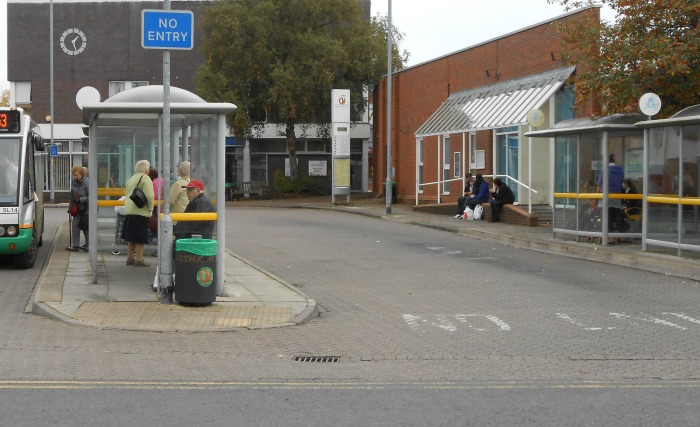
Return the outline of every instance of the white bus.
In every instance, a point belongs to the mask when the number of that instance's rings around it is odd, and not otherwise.
[[[43,160],[36,154],[45,149],[37,124],[20,108],[0,107],[0,258],[11,258],[18,268],[32,268],[35,262],[38,248],[42,243],[44,224],[43,188],[37,188],[37,184],[41,185],[44,181]]]

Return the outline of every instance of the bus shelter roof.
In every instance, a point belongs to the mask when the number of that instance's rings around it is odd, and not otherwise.
[[[637,123],[637,126],[641,128],[668,127],[700,124],[700,104],[683,109],[668,119],[652,120],[648,120]]]
[[[628,130],[634,133],[640,131],[634,124],[647,117],[641,114],[615,114],[613,115],[598,117],[587,117],[564,120],[557,123],[549,129],[531,131],[524,134],[528,137],[553,137],[565,135],[588,133],[592,133],[604,131],[609,131]]]
[[[93,121],[98,120],[100,125],[107,126],[157,126],[164,107],[163,94],[163,85],[150,85],[130,89],[119,93],[102,102],[97,101],[89,102],[82,106],[83,113],[82,120],[83,124],[90,125]],[[198,96],[181,88],[171,87],[169,101],[171,116],[171,126],[187,126],[201,121],[208,118],[213,114],[226,114],[236,110],[236,106],[231,103],[208,103]]]

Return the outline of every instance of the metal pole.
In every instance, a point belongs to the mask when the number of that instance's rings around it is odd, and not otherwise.
[[[532,137],[528,137],[528,214],[532,214],[532,196],[531,198],[532,190],[532,149]],[[531,133],[533,129],[532,125],[529,125],[529,130]]]
[[[173,248],[172,241],[173,225],[170,213],[170,190],[164,188],[163,193],[163,216],[160,229],[161,230],[159,238],[161,256],[159,258],[160,265],[159,269],[160,275],[158,283],[159,287],[160,302],[163,304],[171,304],[173,297],[173,259],[172,254]],[[166,49],[163,53],[163,124],[162,140],[163,156],[162,162],[163,166],[162,176],[164,180],[169,178],[171,174],[170,169],[170,102],[169,98],[170,94],[170,50]],[[165,0],[163,10],[170,10],[170,0]]]
[[[54,72],[53,68],[54,60],[54,30],[53,26],[54,22],[53,15],[53,0],[51,0],[50,5],[50,81],[50,142],[52,147],[54,143]],[[49,177],[50,201],[53,205],[55,201],[55,176],[54,158],[49,156]],[[40,196],[43,200],[43,193],[44,189],[42,187]]]
[[[387,68],[388,72],[387,91],[387,117],[386,121],[387,125],[387,166],[386,187],[385,191],[386,197],[386,214],[391,214],[392,192],[392,137],[391,133],[392,113],[392,52],[393,48],[392,23],[392,0],[388,0],[388,28],[387,32],[388,50],[388,64]]]

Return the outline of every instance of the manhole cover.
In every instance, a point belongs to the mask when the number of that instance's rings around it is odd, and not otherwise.
[[[339,362],[340,356],[295,356],[292,361],[303,362],[308,362],[329,363],[335,363]]]

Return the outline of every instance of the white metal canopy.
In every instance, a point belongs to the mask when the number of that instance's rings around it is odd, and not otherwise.
[[[528,112],[541,106],[560,88],[563,83],[575,71],[575,65],[567,68],[550,71],[543,73],[479,88],[452,94],[443,103],[415,133],[417,137],[455,133],[525,124]]]

